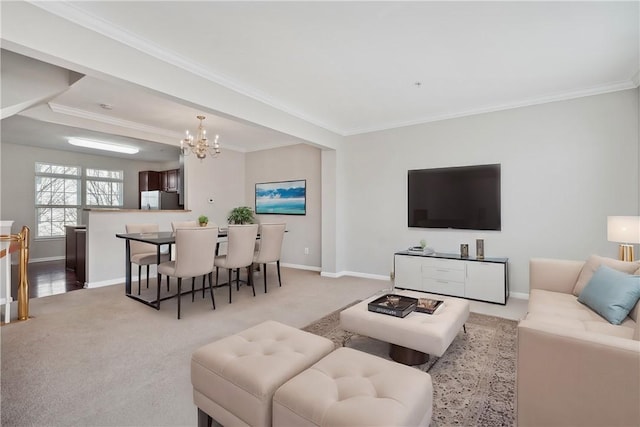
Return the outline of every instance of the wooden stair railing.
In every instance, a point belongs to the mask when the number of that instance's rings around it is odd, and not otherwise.
[[[0,241],[11,241],[8,250],[3,248],[0,252],[0,258],[7,256],[14,252],[19,250],[19,271],[18,302],[18,320],[27,320],[29,317],[29,294],[28,271],[29,252],[30,230],[27,226],[23,226],[21,232],[17,234],[0,235]],[[5,296],[9,299],[9,294]]]

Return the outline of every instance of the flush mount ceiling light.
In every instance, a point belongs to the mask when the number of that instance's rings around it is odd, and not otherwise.
[[[95,149],[116,152],[130,154],[135,154],[139,152],[139,149],[135,147],[120,145],[109,143],[91,140],[74,138],[69,138],[68,142],[73,145],[82,147]]]

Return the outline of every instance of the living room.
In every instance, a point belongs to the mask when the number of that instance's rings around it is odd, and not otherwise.
[[[221,86],[97,33],[29,3],[3,4],[3,47],[91,74],[99,73],[130,82],[261,126],[270,127],[300,140],[300,145],[236,153],[218,159],[190,160],[187,170],[189,208],[193,214],[207,213],[219,223],[224,223],[227,210],[241,204],[253,205],[255,182],[305,178],[309,186],[309,215],[288,221],[290,231],[285,241],[283,262],[297,268],[320,271],[323,277],[373,279],[383,287],[393,267],[393,253],[424,241],[438,252],[458,253],[461,243],[475,249],[475,239],[484,239],[486,256],[509,258],[509,281],[511,297],[527,298],[529,291],[529,261],[537,257],[583,260],[594,254],[616,258],[618,243],[607,241],[607,217],[613,215],[640,215],[640,166],[637,3],[617,4],[624,13],[635,17],[635,40],[621,39],[624,52],[631,51],[604,82],[577,73],[564,78],[562,87],[552,87],[533,94],[526,90],[538,74],[551,74],[566,57],[548,58],[545,66],[500,75],[503,79],[519,77],[520,92],[504,93],[499,81],[487,82],[488,90],[499,94],[490,105],[473,104],[464,111],[421,111],[428,120],[406,117],[379,121],[388,127],[365,126],[360,133],[343,125],[338,133]],[[500,231],[473,231],[407,228],[407,170],[484,164],[501,164],[502,227]],[[16,193],[7,188],[13,181],[4,174],[20,149],[2,137],[2,217],[10,211]],[[396,90],[409,102],[412,97],[437,96],[438,87],[425,81],[418,88],[415,78]],[[450,73],[460,73],[459,86],[470,84],[475,69],[451,69]],[[24,176],[16,181],[32,182],[33,165],[23,164]],[[612,50],[618,45],[607,45],[593,57],[606,61],[603,51]],[[90,41],[91,51],[78,48],[78,39]],[[113,61],[114,57],[135,58],[135,68],[127,61]],[[367,79],[359,83],[355,74],[348,85],[371,84]],[[600,2],[591,5],[619,17]],[[332,301],[326,312],[344,306],[338,301]],[[214,209],[206,202],[211,193],[217,197]],[[358,109],[359,114],[367,117],[367,109]],[[123,265],[121,253],[114,255]],[[302,325],[310,318],[296,320]],[[407,74],[398,72],[404,81]],[[50,256],[34,254],[35,258]]]

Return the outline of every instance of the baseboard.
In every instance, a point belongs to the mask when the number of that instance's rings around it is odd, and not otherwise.
[[[334,273],[330,272],[321,272],[321,276],[324,277],[335,278],[339,278],[345,276],[357,277],[378,280],[388,281],[390,280],[389,276],[373,274],[357,272],[349,271],[342,271]]]
[[[302,270],[315,271],[320,272],[321,268],[320,267],[304,265],[294,264],[285,263],[281,263],[281,266],[284,267],[298,269]]]
[[[126,279],[127,278],[123,277],[121,278],[113,279],[97,282],[85,282],[84,287],[88,289],[93,288],[97,288],[101,287],[114,285],[121,284],[125,283]],[[132,283],[136,283],[134,282],[137,281],[137,276],[133,277],[132,278]]]
[[[529,295],[528,293],[514,292],[510,292],[509,295],[510,298],[513,298],[527,300],[529,299]]]
[[[344,272],[335,273],[329,272],[325,272],[321,271],[321,277],[336,278],[342,277],[344,274]]]
[[[349,271],[345,271],[343,275],[355,277],[366,278],[370,279],[386,281],[390,281],[390,277],[387,275],[382,275],[365,273]]]
[[[65,260],[65,256],[57,256],[55,257],[34,258],[29,258],[29,264],[34,263],[47,262],[52,261]],[[18,265],[19,263],[19,259],[16,259],[16,262],[12,262],[12,265]]]

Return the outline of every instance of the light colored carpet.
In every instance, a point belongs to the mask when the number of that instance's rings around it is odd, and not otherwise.
[[[228,288],[216,289],[216,310],[212,312],[209,294],[204,300],[199,294],[192,304],[190,296],[182,296],[182,320],[176,320],[176,299],[163,302],[160,312],[124,296],[124,285],[75,291],[65,294],[30,300],[30,314],[33,318],[25,322],[13,322],[0,328],[1,340],[1,425],[7,426],[197,426],[197,413],[192,401],[192,390],[190,380],[190,355],[198,347],[266,320],[271,319],[300,328],[357,299],[361,300],[388,286],[389,282],[349,277],[335,279],[321,278],[319,273],[283,268],[283,286],[278,288],[274,268],[269,269],[269,293],[263,294],[260,274],[256,276],[256,298],[252,297],[251,289],[246,287],[233,291],[233,304],[228,304]]]
[[[466,324],[467,333],[460,331],[442,358],[431,357],[427,363],[415,367],[429,373],[432,378],[434,390],[434,405],[431,426],[436,427],[460,425],[461,426],[515,426],[515,387],[516,337],[517,321],[472,313]],[[337,347],[344,345],[390,360],[388,343],[342,330],[339,323],[339,315],[340,309],[302,329],[331,339]]]

